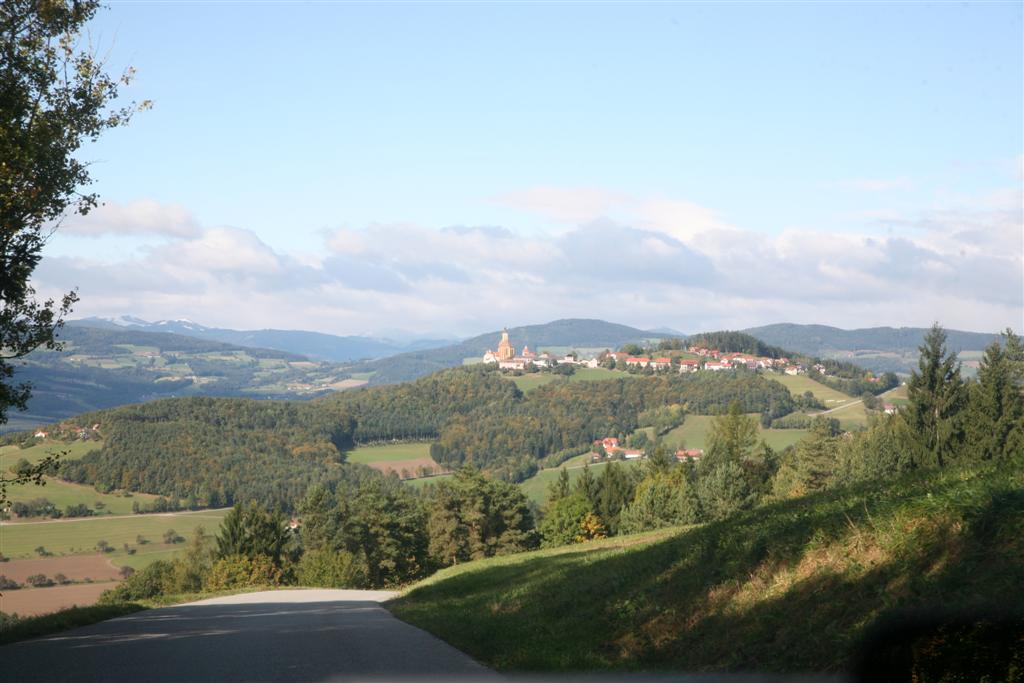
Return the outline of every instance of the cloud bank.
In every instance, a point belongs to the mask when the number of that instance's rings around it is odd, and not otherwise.
[[[152,235],[161,241],[110,263],[85,256],[45,257],[36,273],[36,286],[44,296],[78,286],[81,298],[76,316],[135,314],[148,318],[188,317],[210,325],[241,328],[299,328],[346,334],[402,329],[420,333],[471,334],[503,325],[542,322],[563,317],[593,317],[645,327],[668,326],[687,331],[743,327],[782,321],[831,324],[844,327],[926,325],[935,319],[950,327],[991,331],[1010,325],[1020,329],[1024,307],[1024,252],[1019,189],[908,215],[872,215],[862,232],[837,234],[791,228],[768,236],[725,223],[715,211],[683,200],[638,198],[592,190],[540,188],[502,196],[495,201],[540,215],[563,227],[543,234],[523,234],[503,226],[431,226],[386,223],[328,231],[320,255],[301,258],[271,247],[250,229],[200,225],[184,208],[147,201],[108,206],[61,228],[71,239],[110,235]]]

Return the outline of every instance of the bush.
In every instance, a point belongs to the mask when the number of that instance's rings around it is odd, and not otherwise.
[[[0,590],[11,590],[20,589],[22,585],[11,579],[10,579],[4,575],[0,575]]]
[[[120,576],[124,579],[128,579],[133,576],[136,572],[134,568],[130,566],[126,565],[120,568],[119,572]]]
[[[54,581],[48,577],[42,574],[35,574],[27,577],[26,582],[35,587],[48,587],[54,585]]]
[[[335,588],[361,588],[366,586],[366,573],[364,564],[352,554],[344,551],[333,551],[326,549],[308,550],[300,560],[296,569],[297,580],[300,585],[312,587]]]
[[[178,535],[176,531],[172,529],[168,529],[163,535],[163,540],[165,544],[175,544],[183,542],[185,540],[182,536]]]
[[[104,592],[99,599],[99,604],[111,604],[151,598],[167,592],[167,588],[173,582],[174,565],[171,561],[163,560],[158,560],[144,569],[133,574],[115,588]]]
[[[215,561],[206,579],[205,589],[210,590],[220,590],[252,586],[279,585],[282,580],[282,571],[275,566],[269,557],[262,555],[257,555],[252,558],[240,555],[232,555]]]
[[[65,585],[71,583],[71,580],[67,576],[62,573],[58,573],[53,576],[55,582],[61,585]]]

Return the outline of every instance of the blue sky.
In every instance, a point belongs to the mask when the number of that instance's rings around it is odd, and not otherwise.
[[[788,321],[844,326],[926,325],[936,318],[951,327],[985,330],[1024,325],[1021,207],[1024,85],[1021,3],[530,4],[138,3],[113,1],[91,26],[90,37],[116,70],[131,64],[139,76],[124,97],[154,100],[154,108],[83,150],[107,206],[86,219],[70,218],[49,244],[37,281],[43,293],[79,286],[79,314],[189,317],[213,326],[306,328],[338,333],[466,333],[575,315],[690,331]]]

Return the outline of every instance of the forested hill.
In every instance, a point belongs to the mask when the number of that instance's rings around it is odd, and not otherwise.
[[[635,377],[589,382],[560,379],[525,395],[494,369],[479,365],[449,369],[405,384],[343,392],[306,402],[200,398],[169,399],[93,413],[75,419],[81,424],[99,424],[102,447],[79,460],[64,464],[63,475],[75,482],[94,485],[101,490],[125,489],[194,500],[200,506],[256,499],[283,505],[291,505],[308,485],[357,475],[340,465],[352,444],[395,439],[430,439],[433,457],[450,468],[470,464],[492,475],[517,482],[530,476],[541,466],[587,451],[593,439],[611,435],[624,437],[638,428],[642,412],[674,404],[693,414],[721,414],[735,399],[744,412],[779,417],[794,410],[793,398],[783,385],[751,372]]]
[[[80,413],[171,396],[249,396],[255,398],[309,398],[344,386],[342,368],[336,364],[312,362],[302,356],[276,350],[249,348],[175,334],[146,332],[116,327],[105,329],[67,325],[58,335],[65,346],[62,351],[35,350],[15,372],[15,381],[31,381],[34,387],[28,413],[12,413],[9,428],[23,429],[63,419]]]
[[[743,331],[769,344],[816,356],[827,356],[836,351],[870,350],[891,352],[916,351],[928,330],[924,328],[907,328],[878,327],[848,330],[822,325],[805,325],[782,323],[760,327],[750,328]],[[982,350],[992,342],[998,340],[998,334],[993,334],[951,330],[946,330],[948,347],[950,351]]]
[[[510,339],[517,350],[526,345],[535,350],[551,347],[564,348],[617,348],[626,343],[648,340],[660,335],[627,326],[594,319],[563,319],[544,324],[509,328]],[[371,384],[388,384],[406,381],[427,375],[435,371],[462,365],[465,358],[479,358],[489,349],[496,349],[501,336],[501,331],[492,331],[450,346],[401,354],[385,359],[353,366],[352,371],[357,373],[372,372]]]
[[[311,331],[270,329],[254,330],[238,330],[209,327],[187,320],[166,320],[151,322],[128,316],[116,319],[90,318],[70,321],[67,327],[85,327],[136,332],[168,333],[251,348],[273,349],[307,357],[312,359],[333,362],[350,362],[364,359],[381,358],[407,351],[443,346],[449,344],[451,340],[420,340],[408,343],[402,343],[391,340],[356,335],[342,336]]]

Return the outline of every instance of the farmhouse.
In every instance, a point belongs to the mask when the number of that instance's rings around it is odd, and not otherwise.
[[[684,359],[679,361],[679,372],[682,373],[695,372],[699,370],[700,365],[699,361],[692,359]]]
[[[675,456],[678,461],[682,462],[688,459],[699,459],[704,453],[703,449],[681,449],[676,451]]]

